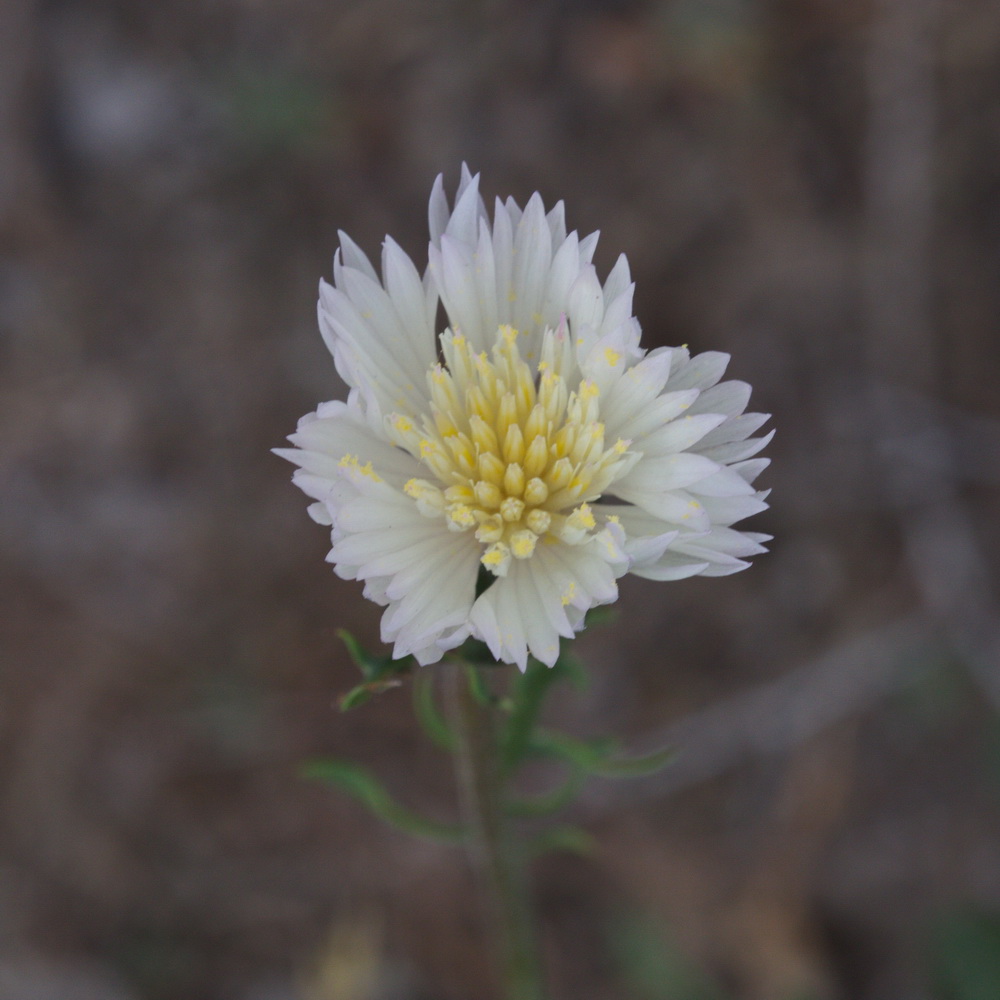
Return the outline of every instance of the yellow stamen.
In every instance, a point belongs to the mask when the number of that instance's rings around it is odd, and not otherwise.
[[[402,489],[427,517],[443,517],[450,531],[472,531],[482,546],[481,564],[497,575],[506,575],[512,559],[530,559],[539,543],[577,545],[598,537],[597,520],[590,506],[627,467],[622,458],[631,443],[620,438],[611,448],[604,447],[604,426],[600,419],[597,383],[583,378],[572,391],[561,372],[576,370],[564,323],[557,331],[547,330],[541,343],[523,356],[518,346],[519,332],[511,326],[501,326],[489,351],[476,351],[462,334],[448,331],[440,337],[445,364],[434,364],[427,372],[430,406],[422,417],[391,413],[386,425],[393,442],[417,458],[431,473],[428,479],[410,478]],[[355,456],[345,456],[343,464],[375,478],[371,463],[362,468]],[[611,367],[622,361],[619,352],[607,348],[604,357]],[[539,346],[542,359],[534,370],[528,363]],[[563,598],[567,604],[576,593],[572,589]]]

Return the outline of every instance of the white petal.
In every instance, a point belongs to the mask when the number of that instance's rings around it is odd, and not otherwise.
[[[714,462],[700,455],[689,453],[679,453],[652,458],[644,458],[621,480],[615,484],[615,488],[622,496],[625,489],[635,489],[645,491],[673,491],[706,481],[710,477],[722,474],[723,470]]]
[[[630,323],[624,323],[595,341],[585,357],[580,350],[577,356],[581,358],[580,368],[583,374],[595,383],[602,397],[610,393],[626,372],[633,345],[638,339],[638,325],[634,320]]]
[[[685,484],[693,494],[698,496],[725,497],[750,495],[754,493],[752,486],[734,469],[730,467],[721,467],[717,472],[692,483]]]
[[[361,249],[345,232],[338,230],[338,236],[341,248],[342,266],[360,271],[374,281],[378,280],[377,275],[367,256]],[[338,267],[338,263],[335,259],[335,272]]]
[[[527,664],[527,641],[516,594],[509,575],[504,578],[498,578],[474,603],[470,615],[474,635],[486,642],[494,656],[500,661],[517,664],[523,672]],[[512,566],[511,571],[517,573],[519,567]]]
[[[332,401],[315,414],[311,414],[301,420],[296,431],[289,439],[298,449],[276,449],[277,454],[304,467],[305,461],[315,461],[304,457],[305,452],[324,455],[338,463],[348,456],[355,456],[361,465],[371,462],[375,473],[399,489],[408,479],[422,475],[423,466],[409,455],[376,435],[347,404],[339,401]]]
[[[769,417],[769,414],[750,413],[732,417],[705,438],[702,443],[703,449],[732,442],[743,441],[763,425]]]
[[[562,564],[590,600],[589,606],[613,602],[617,597],[617,585],[615,581],[626,569],[621,567],[613,567],[603,559],[600,549],[592,542],[588,544],[575,546],[561,545],[551,546],[548,551],[552,558]]]
[[[580,239],[580,252],[581,262],[586,264],[591,262],[599,239],[600,231],[596,231]]]
[[[668,349],[656,349],[645,356],[641,361],[630,367],[601,400],[601,416],[611,437],[622,436],[621,429],[655,399],[662,392],[671,371],[672,352]]]
[[[582,338],[585,342],[579,345],[578,358],[585,358],[596,341],[600,324],[603,317],[604,305],[603,292],[592,265],[584,265],[570,290],[567,312],[574,341]]]
[[[716,427],[727,418],[722,414],[708,413],[692,416],[689,412],[642,439],[642,452],[646,459],[691,449],[710,431]],[[703,454],[700,446],[697,451]]]
[[[397,312],[404,330],[420,364],[427,368],[436,360],[435,328],[437,297],[436,290],[428,297],[421,275],[407,254],[390,238],[386,238],[383,248],[382,266],[386,291]]]
[[[310,517],[317,523],[326,526],[332,526],[333,522],[333,518],[328,507],[320,501],[309,505],[307,511]]]
[[[699,390],[693,388],[675,392],[666,392],[644,407],[628,419],[615,425],[614,433],[632,442],[636,450],[642,450],[642,443],[646,436],[657,430],[687,410],[697,398]]]
[[[360,271],[344,268],[341,279],[351,290],[351,294],[323,283],[320,288],[319,315],[321,332],[338,365],[338,371],[348,384],[371,393],[387,413],[402,407],[419,412],[426,404],[424,374],[412,350],[404,348],[410,338],[401,331],[398,319],[389,308],[383,291]],[[344,368],[340,362],[345,353],[353,360]],[[354,294],[359,295],[360,303],[353,300]]]
[[[732,470],[738,474],[747,484],[752,484],[763,470],[769,466],[771,460],[768,458],[758,458],[752,460],[739,462],[731,466]]]
[[[703,441],[699,447],[699,452],[722,464],[736,463],[751,457],[764,448],[774,436],[774,429],[767,434],[759,438],[752,438],[748,440],[728,443],[705,448]]]
[[[703,390],[697,401],[692,407],[692,414],[707,413],[715,413],[734,416],[743,412],[749,400],[751,389],[747,383],[739,381],[731,380],[710,387]]]
[[[472,248],[476,245],[479,228],[479,220],[487,217],[485,206],[479,194],[479,175],[468,175],[467,170],[463,176],[465,183],[464,188],[460,187],[456,200],[455,207],[444,231],[446,235]]]
[[[711,515],[704,504],[684,490],[668,491],[642,490],[631,488],[622,488],[616,482],[614,489],[620,498],[639,507],[672,526],[683,526],[689,530],[700,531],[708,530],[713,522],[719,520]],[[732,498],[749,500],[751,498]]]
[[[678,367],[668,382],[668,388],[672,391],[689,388],[706,389],[716,384],[724,373],[730,359],[730,355],[719,352],[705,352],[694,357],[685,365]]]
[[[551,232],[545,218],[541,197],[536,193],[529,201],[514,233],[513,282],[516,298],[513,307],[512,326],[527,334],[540,334],[543,321],[541,312],[552,258],[552,247]]]
[[[705,558],[711,558],[713,554],[742,558],[763,553],[767,551],[761,543],[761,538],[766,540],[770,537],[738,531],[727,527],[715,526],[710,533],[680,537],[674,548],[678,551],[699,555]]]
[[[635,287],[631,280],[629,266],[625,254],[620,254],[604,285],[604,292],[605,300],[610,303],[626,294],[631,301],[631,290]]]
[[[498,298],[496,267],[495,263],[493,238],[489,225],[485,220],[481,220],[478,242],[473,261],[474,272],[473,277],[476,286],[482,327],[489,337],[495,336],[501,321]]]
[[[559,654],[559,631],[551,619],[549,605],[553,602],[558,603],[561,612],[562,606],[558,594],[545,586],[545,580],[541,581],[541,588],[534,572],[537,568],[532,558],[521,562],[515,569],[513,584],[524,623],[527,643],[531,655],[548,666],[553,666]],[[564,626],[570,631],[568,620]]]
[[[381,619],[384,642],[396,639],[412,650],[421,647],[445,630],[462,624],[466,620],[474,598],[476,576],[478,571],[478,553],[467,539],[456,540],[453,535],[450,543],[442,544],[434,555],[424,561],[422,573],[396,574],[386,594],[395,602]],[[397,601],[393,593],[403,594]]]
[[[567,238],[567,234],[565,218],[565,207],[564,202],[559,200],[546,216],[546,220],[549,226],[553,246],[558,246]]]
[[[673,581],[687,578],[703,573],[710,563],[704,561],[700,562],[682,554],[674,553],[668,551],[659,562],[652,566],[644,567],[635,570],[635,574],[640,577],[657,581]]]
[[[712,524],[727,526],[767,509],[767,504],[765,500],[768,491],[749,496],[705,497],[700,498],[701,506]]]
[[[358,576],[362,578],[373,576],[389,576],[403,571],[423,559],[430,558],[447,538],[447,529],[441,526],[434,530],[427,521],[421,518],[422,525],[406,530],[399,528],[390,532],[369,531],[343,535],[330,550],[334,561],[347,563],[359,567]]]
[[[468,338],[477,351],[485,350],[494,338],[496,330],[484,330],[474,277],[474,255],[475,247],[453,238],[448,234],[442,236],[440,248],[430,248],[431,274],[437,281],[442,301],[446,308],[452,329]]]
[[[561,243],[554,254],[548,277],[548,285],[540,311],[545,325],[555,329],[561,316],[565,311],[570,289],[579,274],[581,266],[579,242],[575,231]]]
[[[497,198],[492,234],[498,323],[510,324],[513,317],[513,307],[517,296],[513,284],[513,237],[514,223],[506,207]]]
[[[629,570],[634,573],[637,568],[655,563],[678,536],[679,532],[675,527],[636,506],[601,504],[594,504],[594,514],[617,517],[625,533],[626,538],[624,547],[631,561]]]
[[[560,568],[544,556],[538,559],[532,558],[526,562],[531,571],[531,575],[538,601],[538,605],[544,612],[552,628],[559,636],[570,638],[574,637],[574,628],[567,615],[566,608],[569,602],[563,603],[562,597],[570,580],[568,572]]]
[[[438,244],[441,236],[444,232],[450,216],[450,209],[444,189],[443,175],[438,174],[433,185],[429,203],[428,215],[430,239],[433,246]]]

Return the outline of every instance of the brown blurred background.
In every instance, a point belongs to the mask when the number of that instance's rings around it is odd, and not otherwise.
[[[683,753],[659,778],[591,787],[573,815],[601,844],[593,858],[551,857],[535,869],[556,1000],[994,1000],[1000,996],[1000,495],[1000,7],[992,0],[367,0],[176,0],[3,0],[0,4],[0,656],[0,1000],[492,1000],[483,941],[461,853],[387,830],[340,793],[301,780],[300,762],[337,753],[369,764],[406,804],[444,818],[454,810],[447,759],[417,736],[405,687],[345,716],[333,704],[357,677],[334,632],[345,624],[375,647],[379,611],[325,565],[326,532],[309,521],[287,465],[270,454],[303,414],[342,390],[315,326],[315,294],[343,228],[375,257],[385,232],[425,260],[426,198],[438,171],[454,186],[462,159],[481,172],[486,196],[565,198],[571,228],[603,230],[597,260],[603,274],[622,250],[632,264],[645,343],[731,351],[730,375],[753,383],[755,408],[774,412],[773,508],[752,526],[775,534],[774,551],[738,577],[665,584],[625,581],[617,619],[579,640],[595,679],[588,694],[564,696],[555,716],[578,734],[615,734],[637,750],[672,740]]]

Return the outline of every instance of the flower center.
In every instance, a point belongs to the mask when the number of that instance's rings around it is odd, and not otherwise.
[[[472,531],[484,548],[481,563],[499,577],[506,574],[512,559],[529,559],[540,539],[579,544],[589,538],[598,527],[588,502],[597,499],[622,470],[630,442],[621,439],[605,449],[604,428],[598,417],[598,387],[585,378],[571,391],[561,373],[570,366],[571,351],[565,327],[546,331],[536,375],[517,349],[518,332],[509,326],[500,326],[491,354],[474,352],[465,337],[447,330],[440,338],[445,364],[433,366],[427,374],[431,397],[430,413],[415,421],[398,413],[389,415],[385,426],[391,439],[421,461],[437,480],[411,478],[403,488],[426,516],[444,516],[451,531]]]

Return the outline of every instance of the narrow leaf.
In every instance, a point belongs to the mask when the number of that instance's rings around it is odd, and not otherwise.
[[[558,811],[568,805],[580,790],[584,775],[581,769],[574,767],[569,777],[561,784],[549,791],[535,796],[513,799],[507,803],[507,813],[513,817],[524,818],[546,816]]]
[[[368,808],[374,814],[394,827],[416,836],[447,843],[460,843],[464,835],[461,827],[442,823],[419,816],[397,803],[378,780],[367,769],[351,762],[332,759],[323,759],[310,762],[302,768],[303,777],[337,785]]]
[[[538,752],[570,761],[591,775],[608,778],[620,778],[639,777],[654,773],[667,765],[674,759],[676,751],[671,748],[662,749],[646,755],[629,757],[617,755],[617,746],[614,741],[605,739],[601,740],[581,741],[562,733],[549,730],[542,730],[535,734],[532,746]]]
[[[538,835],[529,843],[529,850],[532,856],[536,856],[553,851],[563,851],[586,856],[592,855],[596,851],[597,843],[595,839],[585,831],[577,827],[571,826],[555,828]]]
[[[484,676],[476,666],[469,665],[466,669],[467,679],[473,696],[480,705],[488,707],[494,704],[497,700],[484,679]]]
[[[347,711],[366,703],[373,695],[382,693],[390,688],[399,687],[402,683],[396,676],[383,679],[371,681],[358,685],[340,697],[338,704],[341,711]]]
[[[655,773],[672,763],[678,752],[673,748],[664,748],[649,754],[638,756],[613,758],[598,762],[592,773],[598,776],[609,778],[620,778],[641,777]]]
[[[414,659],[410,656],[394,659],[390,656],[378,657],[365,650],[354,636],[347,629],[339,629],[336,634],[346,646],[351,659],[359,669],[364,679],[369,682],[382,680],[388,677],[396,677],[408,673],[414,665]]]
[[[434,673],[428,670],[416,671],[413,678],[414,684],[413,690],[415,713],[425,733],[432,742],[443,750],[450,751],[455,747],[455,738],[438,709],[434,695]]]
[[[617,750],[614,741],[606,739],[583,741],[553,730],[541,729],[533,735],[531,747],[536,752],[548,756],[553,756],[570,762],[588,773],[593,774]]]
[[[367,684],[362,684],[351,689],[339,698],[338,704],[341,711],[347,711],[364,704],[372,698],[372,693]]]

